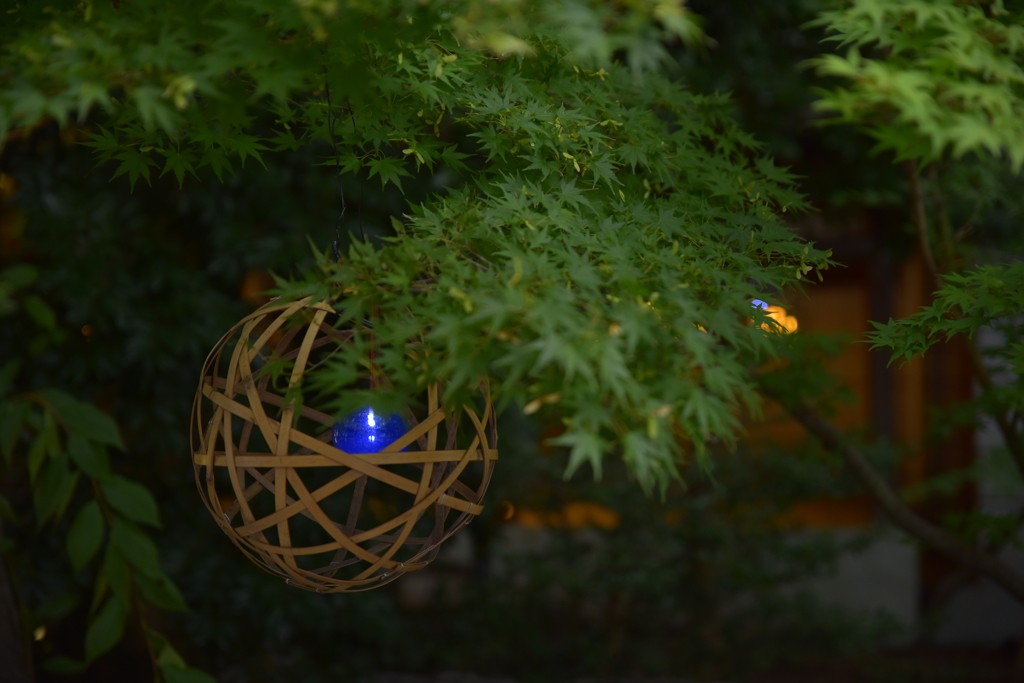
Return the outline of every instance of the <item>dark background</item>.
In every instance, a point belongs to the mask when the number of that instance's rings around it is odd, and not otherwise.
[[[558,427],[509,413],[501,420],[501,455],[485,512],[430,569],[366,594],[320,596],[296,590],[250,565],[217,530],[195,493],[187,439],[189,411],[203,357],[226,329],[264,300],[273,272],[284,276],[313,263],[306,237],[323,250],[331,243],[341,201],[325,146],[265,157],[267,167],[251,162],[223,184],[208,176],[180,187],[170,176],[135,186],[95,163],[81,142],[89,130],[45,125],[9,141],[0,161],[0,171],[13,181],[0,197],[0,266],[30,262],[42,271],[39,292],[56,310],[65,339],[28,349],[29,319],[5,317],[0,353],[27,359],[18,383],[24,388],[58,385],[114,414],[129,447],[114,463],[119,471],[148,485],[159,501],[165,528],[155,534],[166,571],[179,584],[192,612],[148,615],[189,661],[224,682],[349,680],[389,672],[429,675],[450,669],[526,681],[668,676],[705,680],[965,680],[1012,658],[1015,642],[993,652],[939,651],[925,642],[895,650],[889,646],[899,627],[883,615],[858,614],[823,605],[799,590],[802,583],[833,568],[840,552],[867,544],[875,527],[862,524],[856,534],[796,533],[780,517],[808,498],[846,500],[858,491],[839,465],[811,443],[776,445],[764,437],[715,455],[715,473],[686,472],[689,488],[672,487],[664,500],[646,498],[625,473],[612,466],[600,483],[583,475],[563,482],[564,453],[543,443]],[[793,226],[851,267],[835,276],[871,280],[880,262],[893,269],[913,256],[902,170],[888,159],[869,155],[870,142],[849,128],[816,126],[813,88],[825,85],[799,64],[823,51],[820,31],[801,28],[822,6],[815,0],[729,1],[689,3],[714,42],[704,50],[678,50],[677,78],[699,91],[732,91],[738,117],[782,164],[796,172],[817,213]],[[37,663],[51,653],[80,653],[89,596],[88,576],[71,576],[58,534],[40,533],[29,522],[7,526],[19,548],[8,556],[27,614],[48,629],[34,645]],[[385,235],[389,217],[435,190],[436,177],[406,183],[407,195],[380,191],[378,183],[345,177],[348,214],[342,230]],[[74,681],[148,680],[152,675],[142,633],[129,631],[123,643]],[[875,358],[877,398],[868,429],[872,436],[896,438],[885,396],[884,358]],[[2,485],[15,504],[29,500],[25,482],[13,477]],[[829,345],[818,340],[807,348],[808,357],[829,356]],[[874,457],[894,470],[894,455],[882,445]],[[870,316],[885,321],[890,310],[880,303]],[[873,285],[884,294],[897,285],[883,280]],[[39,681],[70,680],[40,672]]]

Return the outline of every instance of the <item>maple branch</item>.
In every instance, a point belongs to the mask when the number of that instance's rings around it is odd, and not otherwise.
[[[906,171],[910,185],[911,195],[911,217],[918,237],[919,243],[926,265],[936,284],[937,288],[941,288],[943,284],[943,279],[934,256],[928,233],[927,220],[923,194],[921,189],[919,171],[916,161],[912,160],[906,163]]]
[[[860,450],[846,442],[836,427],[819,415],[801,400],[794,403],[787,402],[776,392],[762,384],[762,390],[779,403],[829,450],[840,455],[892,521],[916,538],[930,546],[956,559],[964,565],[992,579],[1024,604],[1024,576],[1017,574],[1012,568],[983,550],[973,547],[947,531],[923,518],[908,507],[893,488],[868,460]]]
[[[966,586],[978,573],[962,566],[958,571],[948,577],[940,584],[931,598],[927,607],[928,612],[935,612],[945,606],[957,592]],[[985,551],[995,556],[1016,537],[1022,523],[1024,525],[1024,508],[1016,513],[1017,523],[1009,533],[1002,538],[995,541],[991,541],[985,546]]]
[[[1014,427],[1013,419],[1007,417],[1007,411],[993,411],[993,416],[1002,435],[1007,448],[1022,477],[1024,477],[1024,443]],[[979,384],[984,392],[989,392],[993,389],[994,385],[987,367],[986,367],[973,339],[967,338],[967,344],[975,375]],[[1011,410],[1009,415],[1015,415]]]
[[[943,275],[938,266],[930,243],[924,199],[921,188],[919,170],[916,161],[911,160],[906,163],[906,169],[911,191],[911,214],[926,265],[939,289],[943,286]],[[1012,419],[1008,419],[1005,411],[992,413],[1015,464],[1024,477],[1024,444],[1014,428]],[[984,392],[990,392],[993,388],[993,382],[990,374],[973,339],[965,335],[965,340],[975,376]],[[952,262],[953,254],[952,232],[949,228],[948,217],[942,216],[945,210],[937,185],[936,169],[933,165],[930,169],[930,175],[934,186],[940,215],[939,221],[943,228],[943,242],[947,267]],[[957,319],[962,317],[962,312],[955,308],[950,313]]]
[[[953,266],[955,257],[954,235],[942,192],[939,182],[937,165],[933,164],[928,167],[929,179],[933,197],[935,219],[937,223],[946,271],[950,270]]]

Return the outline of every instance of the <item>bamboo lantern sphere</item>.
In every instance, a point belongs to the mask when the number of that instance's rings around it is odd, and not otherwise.
[[[425,390],[424,410],[408,409],[406,420],[387,418],[405,433],[377,453],[348,453],[333,445],[334,417],[318,409],[304,379],[365,330],[346,328],[331,305],[307,299],[290,303],[271,302],[241,320],[217,344],[206,361],[193,407],[191,438],[196,481],[203,500],[221,529],[252,561],[295,586],[320,593],[361,591],[380,586],[433,560],[441,544],[483,510],[482,501],[498,455],[495,416],[486,383],[481,384],[477,405],[449,411],[440,403],[437,383]]]

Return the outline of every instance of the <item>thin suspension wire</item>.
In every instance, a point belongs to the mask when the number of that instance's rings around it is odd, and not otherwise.
[[[362,210],[364,202],[363,187],[363,179],[361,174],[357,171],[357,175],[359,202],[357,206],[357,219],[362,237],[365,242],[366,239],[363,229]],[[356,118],[350,100],[348,106],[350,116],[352,123],[354,140],[358,141],[359,137],[356,125]]]
[[[340,153],[334,133],[334,119],[326,67],[325,68],[325,93],[326,97],[329,135],[335,155],[336,167],[338,175],[339,193],[342,207],[335,228],[335,239],[332,243],[333,254],[336,262],[340,261],[341,257],[340,250],[340,230],[347,208],[341,175]],[[362,219],[362,179],[357,170],[359,200],[357,220],[362,240],[366,240]],[[374,325],[371,321],[363,319],[364,327],[371,329],[369,358],[372,363],[374,357],[373,334]],[[352,121],[354,138],[358,141],[358,132],[356,126],[355,115],[352,106],[348,104],[349,115]],[[371,371],[370,378],[370,387],[374,388],[377,380]]]
[[[329,84],[325,67],[325,91],[326,97],[329,134],[334,152],[338,177],[338,185],[341,204],[341,210],[335,228],[335,239],[332,243],[333,253],[335,261],[340,261],[341,256],[340,251],[341,236],[340,230],[347,208],[341,175],[340,153],[334,131],[334,122],[333,107],[331,102]],[[361,217],[361,206],[360,204],[358,222],[361,235],[364,241],[365,237]],[[353,122],[353,131],[356,133],[354,113],[349,106]],[[360,195],[361,193],[361,178],[360,180]]]

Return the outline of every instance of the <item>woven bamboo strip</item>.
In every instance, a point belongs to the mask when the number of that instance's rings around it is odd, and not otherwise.
[[[393,528],[413,517],[423,513],[435,500],[448,507],[467,506],[467,512],[472,510],[472,504],[449,496],[444,490],[448,487],[443,484],[436,488],[413,505],[410,509],[388,521],[352,538],[358,542],[372,538]],[[449,477],[444,481],[450,484],[451,481],[456,479],[468,463],[468,459],[464,458]],[[479,509],[473,514],[477,514],[483,510],[482,506],[475,506]]]
[[[414,428],[398,439],[381,450],[381,453],[392,453],[401,451],[444,420],[444,411],[436,410]]]
[[[416,484],[410,480],[378,467],[322,442],[301,432],[294,432],[292,438],[294,442],[324,456],[336,461],[337,463],[359,471],[394,487],[412,493],[416,492]],[[230,413],[238,416],[247,421],[253,421],[253,415],[250,409],[228,398],[222,394],[210,393],[209,397],[216,404],[225,409],[225,437],[230,435]],[[225,454],[228,472],[235,470],[233,449],[226,449]],[[273,425],[280,426],[279,422],[271,421]],[[236,495],[240,488],[236,485]]]
[[[247,379],[241,383],[249,400],[249,405],[253,413],[254,421],[272,451],[277,451],[278,435],[270,426],[262,404],[259,398],[256,385],[251,379],[251,371],[248,354],[248,350],[242,347],[237,357],[240,370]],[[240,448],[244,448],[248,439],[244,436],[239,443]],[[252,423],[247,423],[247,428]],[[282,443],[287,443],[283,438]]]
[[[315,436],[306,433],[303,420],[332,427],[335,418],[302,402],[299,408],[272,385],[272,373],[254,368],[254,363],[291,362],[287,391],[303,392],[303,378],[330,360],[340,347],[350,343],[359,329],[339,329],[325,322],[334,312],[330,305],[308,299],[289,303],[274,302],[245,317],[226,334],[206,358],[193,408],[193,460],[201,497],[229,538],[257,565],[284,578],[291,585],[318,592],[362,591],[383,585],[406,572],[422,568],[436,556],[439,545],[484,509],[481,503],[496,458],[496,426],[489,392],[483,384],[483,410],[479,416],[469,405],[462,411],[470,414],[469,447],[456,447],[460,414],[443,409],[436,384],[427,387],[426,416],[422,418],[411,410],[407,432],[377,453],[349,454],[333,446],[330,430]],[[408,505],[373,524],[359,528],[368,482],[412,496]],[[292,524],[299,519],[320,529],[327,541],[294,546]],[[351,492],[344,521],[332,520],[323,505],[347,489]],[[341,468],[341,473],[312,491],[301,473]],[[483,476],[472,488],[460,479],[471,463],[482,463]],[[224,511],[216,471],[225,471],[233,500]],[[333,559],[321,567],[306,569],[298,559],[332,553]],[[426,536],[413,534],[428,510],[433,510],[433,530]],[[391,387],[390,380],[374,365],[369,369],[379,387]],[[419,466],[414,480],[387,468]],[[258,433],[267,449],[249,444]],[[444,449],[438,449],[441,428],[446,432]],[[336,578],[342,569],[351,578]],[[449,511],[459,514],[449,523]],[[406,451],[416,443],[419,451]]]
[[[416,503],[413,508],[402,515],[408,518],[397,538],[387,551],[383,553],[377,561],[355,576],[354,580],[364,579],[372,575],[381,567],[385,565],[406,542],[410,535],[415,524],[427,508],[430,501],[426,500],[428,496],[426,486],[429,479],[429,467],[424,467],[421,477],[419,490],[416,497]],[[359,536],[353,536],[353,541],[359,542]],[[400,564],[400,569],[404,570],[404,562]],[[414,432],[408,432],[407,437]]]
[[[275,512],[251,523],[236,528],[236,532],[240,535],[245,536],[270,527],[279,522],[300,513],[307,514],[305,502],[301,500],[280,504]],[[359,473],[349,471],[311,493],[312,499],[318,502],[337,492],[359,477]],[[281,468],[275,471],[283,471],[287,473],[286,468]],[[281,490],[280,486],[275,483],[273,486]]]
[[[369,562],[374,562],[379,558],[365,550],[350,538],[344,535],[329,518],[312,498],[301,479],[293,470],[288,470],[288,477],[289,481],[301,500],[325,530],[341,545],[354,555]]]
[[[260,454],[240,454],[235,456],[236,465],[247,467],[291,467],[298,468],[343,466],[335,460],[319,455],[296,455],[280,456]],[[356,453],[348,454],[375,465],[416,464],[425,463],[451,462],[461,460],[463,451],[415,451],[400,453]],[[210,457],[203,453],[199,453],[192,458],[195,465],[204,466],[210,464]],[[213,459],[214,466],[221,467],[225,466],[226,462],[223,452],[216,452]],[[470,460],[479,461],[484,459],[484,453],[478,449],[470,453]],[[489,449],[487,455],[491,459],[497,459],[497,450]]]
[[[438,412],[439,407],[438,400],[438,388],[436,384],[431,384],[428,388],[428,414],[432,415]],[[431,452],[436,450],[438,431],[437,424],[428,432],[426,447],[422,450]],[[445,413],[441,411],[442,415]]]
[[[253,344],[253,348],[258,350],[263,348],[267,342],[289,319],[294,313],[302,309],[312,298],[308,298],[296,302],[284,308],[281,312]],[[266,314],[277,311],[279,309],[267,309]],[[243,337],[247,336],[243,332]],[[261,315],[259,319],[264,318]]]
[[[325,425],[332,425],[335,420],[329,415],[304,405],[301,412],[302,416],[316,421]],[[257,393],[260,400],[275,407],[280,407],[284,405],[284,398],[274,393],[259,389]],[[214,383],[214,388],[223,390],[226,382],[218,377]]]

